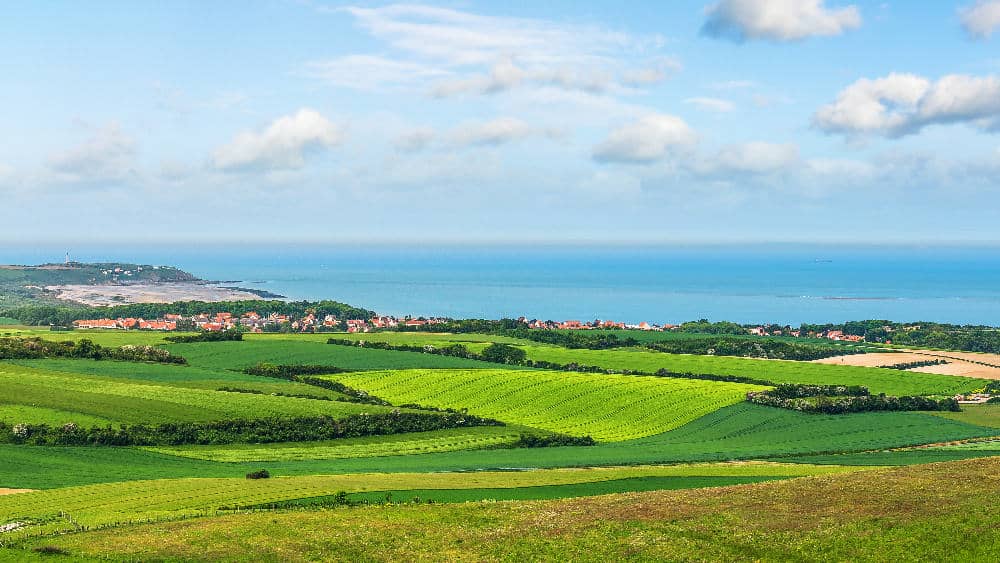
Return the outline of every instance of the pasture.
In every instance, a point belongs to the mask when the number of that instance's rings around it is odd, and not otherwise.
[[[750,385],[665,378],[527,370],[396,370],[392,371],[346,373],[327,377],[399,404],[416,404],[440,408],[465,409],[471,414],[577,436],[590,436],[599,441],[620,441],[663,433],[723,407],[742,401],[747,392],[764,388]]]
[[[500,489],[573,484],[647,477],[743,477],[791,478],[809,475],[834,474],[868,468],[759,463],[755,464],[715,464],[659,467],[655,466],[546,470],[515,472],[481,472],[417,474],[405,473],[368,473],[345,475],[319,475],[292,477],[278,477],[267,480],[204,478],[110,483],[0,496],[0,522],[7,522],[15,518],[34,523],[16,532],[14,536],[74,529],[73,523],[54,515],[68,513],[76,524],[91,527],[117,522],[188,517],[214,514],[221,509],[252,506],[291,500],[328,496],[341,491],[352,493],[402,491],[417,489]]]
[[[391,561],[424,559],[525,561],[543,559],[608,560],[702,560],[709,554],[720,559],[799,560],[879,560],[994,561],[1000,541],[1000,529],[995,524],[995,499],[1000,493],[1000,458],[995,458],[856,473],[837,474],[716,489],[650,492],[548,501],[476,503],[433,506],[423,504],[347,509],[245,513],[174,522],[139,525],[35,540],[8,553],[30,558],[32,546],[55,546],[75,556],[165,560],[239,557],[252,553],[255,559],[265,561],[297,561],[338,559]]]
[[[325,415],[339,417],[366,412],[387,412],[387,408],[370,405],[266,395],[257,395],[124,381],[117,378],[101,377],[54,371],[4,363],[0,363],[0,419],[14,423],[30,423],[53,422],[48,414],[41,420],[27,420],[11,418],[16,414],[31,415],[24,407],[38,407],[66,413],[67,422],[76,422],[75,416],[99,418],[117,423],[145,423],[207,421],[241,418],[257,418]]]
[[[864,385],[874,393],[884,393],[892,395],[925,395],[934,394],[949,395],[983,388],[984,381],[970,378],[884,369],[777,360],[673,354],[655,352],[642,349],[614,349],[608,350],[570,349],[540,345],[523,345],[529,359],[547,361],[562,364],[575,363],[619,370],[631,370],[649,372],[665,369],[669,371],[740,376],[780,383],[792,383],[826,385]]]

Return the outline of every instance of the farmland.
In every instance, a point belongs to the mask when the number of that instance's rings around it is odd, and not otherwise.
[[[146,446],[0,444],[0,488],[36,490],[0,496],[0,526],[21,522],[16,531],[0,532],[0,543],[15,544],[0,559],[35,545],[64,544],[74,555],[89,556],[117,534],[142,534],[145,526],[193,530],[213,538],[217,522],[233,522],[239,530],[263,513],[285,526],[307,525],[319,516],[393,514],[415,526],[511,506],[546,506],[531,502],[606,502],[645,495],[690,495],[683,490],[717,487],[711,496],[785,486],[772,481],[812,482],[814,489],[863,470],[866,475],[888,475],[882,466],[912,466],[915,472],[941,460],[975,465],[1000,454],[995,404],[971,406],[958,413],[872,412],[843,415],[810,414],[747,403],[745,394],[765,386],[704,379],[545,370],[450,356],[327,344],[328,335],[262,334],[231,342],[165,343],[162,334],[122,331],[58,333],[12,330],[53,340],[89,339],[104,346],[158,345],[187,360],[187,365],[63,358],[0,361],[0,423],[117,428],[121,425],[208,424],[217,421],[288,420],[320,415],[342,423],[352,417],[410,415],[496,420],[498,425],[415,430],[259,442],[254,432],[217,442],[145,442]],[[379,333],[349,337],[436,348],[460,342],[476,354],[494,341],[525,349],[530,359],[620,370],[689,372],[765,380],[866,385],[874,392],[935,394],[982,387],[981,380],[860,367],[660,353],[636,348],[600,350],[575,349],[479,334]],[[287,366],[326,366],[335,372],[281,380],[243,372],[261,362]],[[379,504],[417,497],[441,505],[329,508],[338,503]],[[588,436],[596,445],[567,445],[559,440]],[[266,468],[270,479],[247,480],[245,474]],[[591,501],[553,500],[619,494]],[[52,533],[82,529],[90,531],[63,537]],[[231,513],[237,507],[258,507],[248,514]],[[358,403],[359,397],[388,402],[383,404]],[[84,546],[76,538],[93,538],[95,543]]]
[[[257,560],[377,559],[534,560],[538,559],[619,560],[623,558],[701,560],[707,555],[727,559],[755,558],[765,560],[992,560],[1000,543],[1000,532],[995,525],[995,499],[1000,490],[998,458],[855,473],[844,473],[716,489],[709,496],[699,491],[664,491],[549,501],[482,503],[431,506],[418,504],[384,507],[234,514],[174,522],[137,525],[34,541],[9,553],[30,556],[31,546],[56,546],[74,555],[91,557],[107,555],[145,559],[215,559],[252,551]]]
[[[677,372],[735,375],[781,383],[792,383],[830,385],[865,385],[873,392],[897,395],[948,394],[972,391],[983,386],[982,380],[944,375],[904,372],[897,370],[758,359],[669,354],[636,349],[590,350],[570,350],[553,346],[525,345],[524,349],[530,359],[547,361],[562,364],[573,363],[614,369],[653,372],[662,369]]]
[[[741,401],[748,391],[761,388],[749,385],[663,378],[521,370],[397,370],[343,374],[329,377],[402,405],[412,403],[443,408],[466,409],[472,414],[579,436],[588,435],[599,441],[617,441],[638,438],[668,431],[725,406]]]

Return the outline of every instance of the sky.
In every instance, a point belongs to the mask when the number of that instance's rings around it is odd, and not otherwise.
[[[738,0],[482,2],[464,1],[411,4],[262,0],[254,2],[25,2],[8,4],[0,24],[0,203],[4,221],[0,242],[16,245],[73,242],[551,242],[1000,242],[1000,0],[920,1]]]

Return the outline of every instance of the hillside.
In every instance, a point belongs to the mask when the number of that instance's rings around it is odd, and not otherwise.
[[[204,560],[253,558],[260,561],[347,560],[421,560],[425,559],[522,561],[544,559],[603,561],[628,559],[689,561],[711,559],[890,561],[992,561],[1000,551],[1000,527],[996,526],[996,499],[1000,492],[1000,457],[873,471],[823,475],[783,481],[701,490],[644,492],[552,501],[479,503],[444,505],[404,504],[399,506],[233,514],[187,521],[136,525],[35,540],[5,554],[19,558],[36,556],[31,547],[50,546],[82,558],[106,557],[155,560]]]

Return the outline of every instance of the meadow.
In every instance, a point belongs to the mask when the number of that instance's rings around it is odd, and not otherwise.
[[[392,506],[242,513],[183,521],[125,526],[79,534],[36,539],[7,552],[16,557],[41,557],[30,549],[47,545],[78,557],[114,556],[135,559],[218,560],[251,553],[256,561],[352,560],[422,560],[426,559],[519,561],[545,559],[600,561],[629,559],[691,561],[712,559],[803,560],[866,560],[991,561],[1000,550],[1000,529],[996,525],[995,500],[1000,491],[1000,457],[857,473],[836,474],[715,489],[709,495],[700,490],[662,491],[543,501],[472,503],[445,505],[407,504]]]
[[[24,528],[24,534],[50,533],[61,530],[72,530],[77,526],[95,527],[115,522],[200,516],[207,513],[297,499],[325,497],[341,491],[349,493],[375,492],[384,494],[419,489],[506,489],[586,483],[650,477],[785,478],[871,469],[840,466],[811,466],[799,464],[714,464],[658,467],[651,466],[587,469],[566,469],[513,472],[411,473],[370,473],[284,477],[254,481],[238,478],[196,478],[100,484],[0,496],[0,522],[16,518],[39,524]],[[72,518],[56,517],[59,513],[69,514]]]
[[[141,447],[0,445],[0,488],[38,490],[0,496],[0,527],[17,522],[27,525],[0,534],[0,557],[32,557],[31,547],[59,544],[75,556],[126,556],[134,546],[144,558],[184,558],[192,554],[172,542],[112,547],[107,542],[151,529],[196,533],[206,542],[228,544],[235,559],[252,549],[214,526],[224,521],[254,545],[255,558],[293,559],[327,552],[311,541],[280,547],[289,527],[301,525],[307,538],[320,517],[369,519],[392,514],[404,528],[430,534],[406,545],[414,550],[476,537],[477,515],[494,510],[534,510],[533,499],[594,498],[546,502],[612,503],[654,494],[657,503],[681,499],[685,506],[767,490],[771,496],[804,481],[854,499],[846,488],[854,472],[911,479],[918,473],[886,473],[882,466],[908,466],[935,479],[935,462],[965,464],[975,472],[1000,456],[1000,412],[992,405],[967,406],[959,413],[873,412],[842,415],[810,414],[747,403],[746,394],[763,386],[698,379],[542,370],[439,355],[326,344],[329,335],[252,334],[237,342],[165,343],[158,333],[76,331],[68,333],[12,330],[56,340],[90,339],[102,345],[148,344],[161,346],[186,359],[187,365],[60,358],[0,361],[0,422],[74,424],[89,427],[323,416],[343,421],[355,415],[399,412],[443,416],[440,409],[495,419],[504,425],[273,443],[182,444]],[[477,334],[380,333],[334,336],[438,347],[460,342],[475,353],[495,341],[519,346],[533,359],[621,370],[690,372],[808,383],[867,385],[873,392],[939,394],[981,387],[982,380],[860,367],[659,353],[641,349],[581,350]],[[242,371],[261,362],[286,365],[323,365],[351,371],[316,376],[330,384],[250,375]],[[596,445],[525,447],[525,435],[557,440],[561,435],[594,437]],[[257,553],[256,518],[266,518],[274,540]],[[410,501],[417,496],[420,505],[332,508],[335,504]],[[553,554],[529,537],[510,553]],[[664,533],[662,520],[653,518],[629,534]],[[611,512],[631,505],[642,518],[659,510],[632,499]],[[389,402],[390,406],[357,403],[356,390]],[[613,541],[587,555],[613,556],[622,553]],[[342,559],[354,553],[333,538],[326,543]],[[488,540],[477,554],[492,558],[498,552]],[[251,481],[245,475],[266,468],[271,478]],[[497,512],[486,518],[500,523],[515,513]],[[688,533],[684,546],[702,545],[697,534]],[[720,513],[727,519],[740,510],[734,503]],[[564,517],[561,509],[539,508],[540,513]],[[570,555],[582,536],[562,544]],[[788,505],[777,501],[769,510],[779,515]],[[251,507],[248,513],[233,514],[235,507]],[[712,493],[685,492],[709,487]],[[380,542],[393,554],[390,539]],[[662,555],[654,543],[649,554]]]
[[[315,400],[280,396],[248,394],[143,383],[126,382],[116,378],[89,376],[0,363],[0,419],[17,423],[41,423],[56,424],[76,422],[75,417],[96,417],[118,423],[147,423],[221,420],[239,418],[254,418],[325,415],[339,417],[366,412],[386,412],[387,408],[343,402]],[[40,419],[13,419],[15,411],[27,406],[47,409],[53,412]]]
[[[633,370],[653,373],[660,369],[676,372],[743,376],[778,383],[792,383],[826,385],[864,385],[874,393],[884,393],[892,395],[920,395],[935,394],[948,395],[964,392],[970,392],[983,387],[984,382],[978,379],[877,368],[831,365],[792,361],[674,354],[655,352],[642,349],[581,350],[539,345],[523,345],[529,359],[540,360],[562,364],[575,363],[619,370]]]
[[[589,436],[599,441],[620,441],[663,433],[725,406],[742,401],[747,392],[764,388],[750,385],[664,378],[526,370],[404,370],[347,373],[327,377],[399,404],[417,404],[442,408],[460,409],[476,415],[577,436]]]

